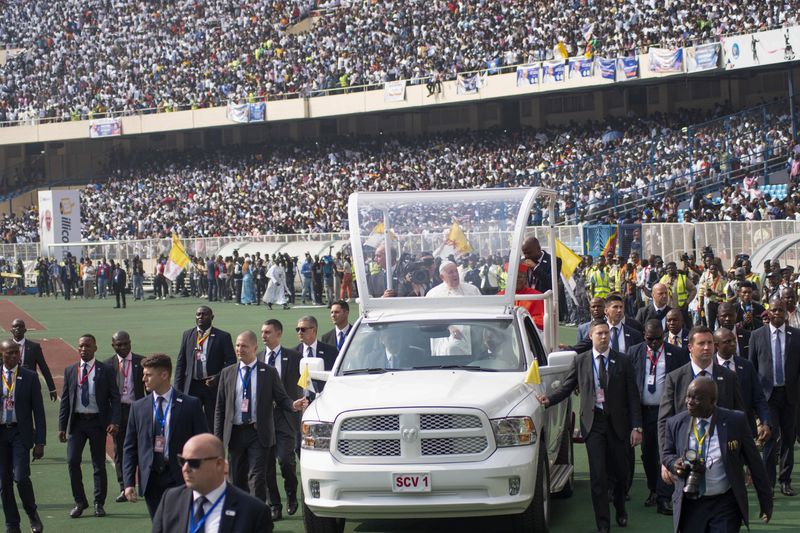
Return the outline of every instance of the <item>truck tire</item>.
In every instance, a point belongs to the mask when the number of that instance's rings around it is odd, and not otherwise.
[[[570,408],[567,413],[567,419],[565,422],[560,441],[560,445],[556,460],[556,464],[561,465],[570,465],[574,467],[574,446],[573,440],[574,420],[572,411]],[[559,499],[572,497],[574,487],[574,468],[567,482],[561,490],[553,494],[553,497]]]
[[[522,514],[510,516],[509,524],[511,533],[548,533],[549,529],[550,507],[550,486],[549,463],[543,434],[540,438],[535,490],[533,500]]]
[[[345,519],[341,519],[322,517],[317,516],[309,509],[304,500],[302,504],[304,529],[306,533],[343,533],[345,523]]]

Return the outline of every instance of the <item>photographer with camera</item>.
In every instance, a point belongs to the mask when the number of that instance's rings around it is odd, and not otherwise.
[[[667,422],[661,460],[670,474],[670,480],[675,485],[673,522],[674,532],[739,531],[743,521],[749,529],[747,493],[743,467],[747,464],[759,500],[761,520],[767,525],[772,515],[773,501],[771,486],[744,413],[716,406],[717,387],[713,379],[703,376],[691,381],[686,396],[686,410],[670,418]]]
[[[409,254],[403,254],[397,267],[398,286],[397,295],[403,297],[423,297],[433,287],[438,284],[434,274],[436,271],[436,260],[430,252],[422,252],[417,259]]]

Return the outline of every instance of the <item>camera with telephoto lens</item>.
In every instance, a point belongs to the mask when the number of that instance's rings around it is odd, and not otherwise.
[[[427,258],[420,261],[414,261],[405,253],[398,265],[398,279],[408,279],[411,283],[419,285],[426,286],[430,283],[430,279],[429,268],[433,262],[433,258]]]
[[[697,451],[692,450],[687,450],[684,455],[683,460],[683,465],[675,469],[678,476],[687,478],[683,491],[684,495],[690,499],[699,499],[701,495],[700,492],[701,484],[704,478],[706,470],[706,466],[702,457],[698,457]]]

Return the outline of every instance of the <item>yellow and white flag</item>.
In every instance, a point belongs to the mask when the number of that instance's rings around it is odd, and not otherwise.
[[[310,374],[307,365],[303,365],[302,371],[298,380],[297,385],[305,390],[308,390],[311,384]]]
[[[173,282],[190,262],[190,258],[182,244],[177,234],[172,234],[172,243],[167,262],[165,266],[164,275]]]
[[[437,256],[445,259],[451,255],[457,256],[469,253],[474,251],[468,240],[463,230],[456,220],[454,221],[450,228],[443,244],[439,248],[435,254]]]
[[[574,252],[557,238],[556,241],[556,255],[561,261],[561,266],[560,275],[565,287],[567,293],[576,305],[578,303],[575,296],[576,284],[574,278],[574,274],[581,262],[581,257]]]
[[[536,385],[541,384],[541,377],[540,375],[538,361],[534,359],[532,364],[529,369],[524,382],[527,384]]]
[[[373,229],[365,242],[365,246],[368,246],[373,248],[377,248],[380,244],[384,243],[385,235],[385,231],[383,222],[379,222]],[[390,230],[389,235],[390,240],[394,241],[398,239],[397,238],[394,232]]]

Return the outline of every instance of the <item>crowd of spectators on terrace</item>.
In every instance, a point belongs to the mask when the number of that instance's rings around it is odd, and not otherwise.
[[[609,118],[603,121],[511,131],[498,130],[448,133],[411,138],[386,136],[369,138],[279,143],[262,146],[224,148],[211,152],[158,152],[115,158],[117,166],[109,178],[87,186],[82,192],[83,236],[87,241],[167,237],[174,231],[185,237],[333,232],[346,229],[347,196],[354,191],[477,188],[542,185],[559,190],[558,222],[678,222],[680,202],[690,198],[685,220],[751,220],[798,217],[798,196],[792,188],[780,202],[757,188],[766,162],[789,169],[800,179],[800,164],[792,161],[799,150],[791,138],[791,121],[785,103],[730,115],[726,104],[709,111],[686,110],[644,118]],[[37,239],[38,218],[32,210],[22,216],[0,218],[0,229],[5,242],[23,242]],[[721,191],[721,201],[711,203],[705,193]]]
[[[457,72],[485,68],[488,62],[510,65],[552,58],[562,42],[569,55],[625,56],[645,52],[649,46],[680,46],[717,39],[724,35],[797,24],[797,0],[742,2],[627,0],[553,3],[540,0],[376,0],[315,2],[311,0],[258,0],[237,3],[220,0],[177,0],[173,2],[146,2],[127,0],[7,0],[0,2],[0,43],[8,52],[7,61],[0,68],[0,121],[73,120],[154,110],[163,111],[224,105],[228,102],[296,94],[308,96],[327,89],[376,84],[395,79],[454,78]],[[295,25],[321,7],[327,7],[306,31],[296,31]]]

